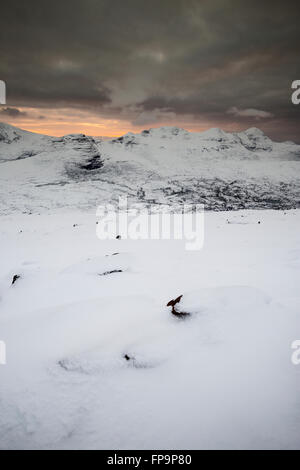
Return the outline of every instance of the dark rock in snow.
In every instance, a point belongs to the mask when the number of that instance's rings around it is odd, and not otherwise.
[[[116,270],[106,271],[98,275],[103,276],[109,275],[115,273],[119,273],[123,272],[123,271],[119,269],[114,269]]]
[[[178,296],[176,299],[173,300],[170,300],[167,304],[167,306],[171,306],[173,307],[178,303],[180,302],[183,295]]]
[[[180,303],[181,299],[184,296],[182,295],[181,295],[176,298],[177,299],[171,300],[167,303],[167,306],[171,306],[172,307],[171,312],[174,316],[181,317],[181,318],[184,317],[191,315],[187,312],[183,312],[183,311],[176,310],[175,305],[179,303]]]
[[[12,285],[19,279],[20,279],[21,276],[17,274],[16,273],[13,277],[12,281]]]

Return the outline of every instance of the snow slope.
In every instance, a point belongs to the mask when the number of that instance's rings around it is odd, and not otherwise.
[[[69,449],[139,449],[264,448],[275,449],[300,448],[300,366],[293,365],[291,344],[300,334],[299,308],[300,304],[299,276],[300,272],[299,210],[279,211],[210,212],[205,214],[205,244],[202,251],[187,252],[182,241],[132,241],[122,240],[98,241],[94,215],[78,212],[59,214],[2,216],[0,232],[0,338],[7,343],[7,365],[0,368],[0,448]],[[181,309],[191,314],[186,320],[173,317],[165,303],[182,294]],[[12,278],[16,273],[21,277],[11,286]]]
[[[79,134],[57,138],[33,134],[1,123],[0,132],[0,338],[7,345],[7,366],[0,365],[0,449],[7,449],[150,449],[252,448],[300,449],[300,367],[292,364],[292,341],[299,339],[300,210],[299,165],[300,146],[290,143],[274,143],[256,128],[232,134],[216,129],[194,134],[177,128],[153,129],[107,141]],[[204,249],[187,252],[182,241],[161,241],[98,240],[96,236],[96,205],[116,201],[122,195],[129,196],[130,202],[166,204],[176,207],[184,203],[204,203],[206,208]],[[189,314],[186,318],[176,318],[166,304],[182,294],[178,309]],[[267,208],[291,210],[254,210]]]
[[[207,209],[220,210],[267,208],[286,209],[300,207],[299,169],[300,161],[300,146],[289,142],[283,143],[273,142],[258,129],[254,128],[238,133],[227,133],[218,128],[201,133],[192,133],[176,128],[162,128],[146,130],[139,134],[130,133],[120,138],[104,141],[80,134],[54,138],[30,133],[0,123],[0,180],[1,214],[8,214],[16,211],[41,213],[56,208],[79,209],[83,210],[90,209],[106,201],[116,201],[120,195],[126,194],[133,201],[142,201],[146,204],[160,204],[203,203]]]

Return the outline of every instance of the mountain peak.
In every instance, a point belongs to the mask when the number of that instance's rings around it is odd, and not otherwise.
[[[254,127],[252,127],[243,132],[249,136],[251,136],[256,137],[254,136],[261,137],[266,137],[264,133],[261,129]]]
[[[9,124],[2,122],[0,122],[0,142],[9,143],[19,140],[24,137],[28,137],[39,138],[43,137],[43,135],[24,130]]]
[[[216,140],[214,139],[220,140],[229,139],[227,138],[231,135],[230,134],[221,129],[222,128],[211,128],[207,130],[200,133],[201,137],[207,138],[209,139]]]
[[[27,133],[27,131],[23,131],[20,129],[11,125],[6,123],[0,122],[0,142],[9,143],[20,139],[24,133]]]

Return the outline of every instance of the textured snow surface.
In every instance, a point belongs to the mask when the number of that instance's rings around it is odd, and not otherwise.
[[[5,124],[0,124],[0,182],[1,214],[9,214],[16,211],[40,213],[54,209],[94,209],[96,205],[117,200],[120,195],[126,194],[133,202],[141,201],[147,204],[156,203],[160,204],[203,203],[207,209],[216,210],[254,209],[263,208],[287,209],[300,207],[300,187],[299,180],[300,146],[289,142],[283,143],[273,142],[258,129],[252,128],[240,133],[227,133],[219,129],[211,129],[202,133],[191,133],[179,128],[162,128],[146,130],[139,134],[129,133],[119,138],[105,141],[80,134],[55,138],[29,133]]]
[[[291,363],[291,343],[300,336],[300,272],[300,192],[299,179],[300,145],[273,142],[255,127],[240,133],[227,133],[218,128],[195,134],[176,128],[152,129],[107,141],[79,134],[56,138],[34,134],[0,123],[0,339],[7,345],[7,366],[0,365],[0,449],[50,448],[116,449],[284,448],[300,448],[300,368]],[[96,236],[95,208],[99,204],[117,201],[123,194],[134,202],[176,205],[184,203],[201,203],[216,212],[205,212],[205,242],[202,251],[185,251],[183,241],[99,241]],[[186,318],[176,318],[165,304],[183,294],[178,309],[189,314]]]
[[[300,368],[291,363],[291,343],[300,336],[300,299],[299,278],[300,270],[299,211],[270,211],[209,212],[205,216],[205,243],[202,251],[186,252],[181,241],[99,241],[96,237],[95,217],[78,211],[61,214],[27,215],[18,214],[2,216],[0,220],[0,338],[7,344],[7,366],[0,366],[0,448],[5,449],[24,448],[145,449],[254,448],[300,448]],[[183,293],[180,309],[191,314],[188,318],[178,319],[171,315],[167,302]],[[14,274],[21,276],[11,285]]]

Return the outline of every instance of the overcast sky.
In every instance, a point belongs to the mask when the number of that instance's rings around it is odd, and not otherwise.
[[[300,78],[300,1],[254,0],[65,0],[10,0],[1,4],[0,54],[0,78],[7,83],[7,105],[0,105],[0,120],[31,130],[56,135],[72,132],[83,132],[95,135],[117,135],[130,131],[137,132],[141,129],[163,125],[176,125],[191,130],[202,130],[212,127],[220,127],[226,130],[238,130],[253,126],[259,127],[276,140],[290,139],[299,141],[300,106],[291,104],[291,82]]]

